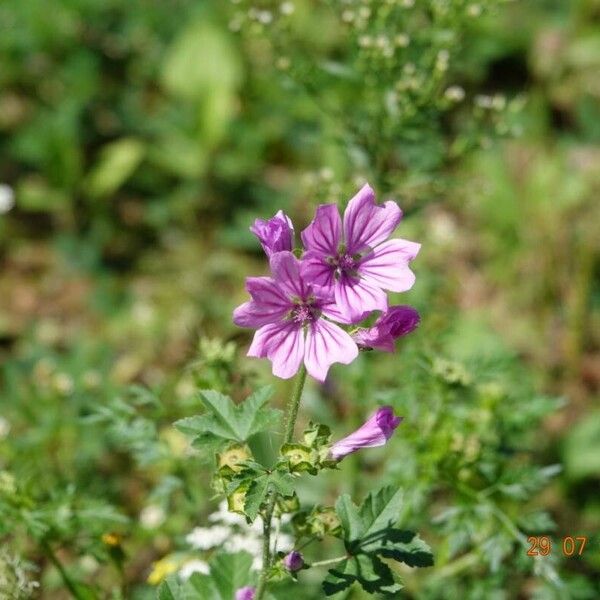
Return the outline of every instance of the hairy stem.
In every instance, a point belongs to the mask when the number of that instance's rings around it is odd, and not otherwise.
[[[265,513],[263,527],[263,543],[262,552],[263,564],[256,592],[255,600],[261,600],[265,592],[268,575],[269,570],[271,566],[271,530],[273,514],[277,499],[278,494],[275,490],[271,489]],[[294,389],[287,408],[284,436],[284,444],[292,441],[301,398],[306,379],[306,368],[302,365],[296,379]]]

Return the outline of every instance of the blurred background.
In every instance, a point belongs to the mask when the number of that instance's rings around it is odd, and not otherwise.
[[[257,385],[271,380],[268,363],[244,358],[251,335],[231,323],[231,310],[245,299],[244,276],[266,273],[266,261],[247,227],[283,208],[301,231],[320,202],[345,202],[368,180],[382,199],[396,198],[405,213],[397,235],[421,242],[415,289],[394,299],[418,307],[423,325],[391,355],[363,355],[350,367],[333,367],[326,386],[309,386],[303,416],[329,423],[341,436],[384,401],[407,418],[388,447],[347,459],[340,474],[305,481],[300,500],[331,504],[340,490],[361,499],[377,479],[406,488],[405,525],[417,528],[435,551],[435,568],[401,572],[407,598],[599,598],[600,590],[600,5],[598,0],[479,1],[473,0],[216,1],[168,0],[19,0],[0,5],[0,598],[152,598],[163,575],[211,555],[186,539],[219,505],[208,483],[209,468],[171,424],[200,410],[194,389],[214,386],[240,401]],[[309,571],[293,592],[303,598],[320,598],[320,573]],[[554,543],[549,557],[527,557],[529,535],[548,535]],[[588,536],[582,555],[563,556],[564,536]],[[289,383],[279,381],[275,397],[283,404]],[[333,555],[331,539],[311,559]]]

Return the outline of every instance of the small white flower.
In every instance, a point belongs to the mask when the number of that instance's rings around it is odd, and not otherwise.
[[[194,548],[200,550],[205,550],[220,546],[231,536],[231,532],[229,528],[221,525],[216,525],[210,528],[198,527],[194,528],[191,533],[186,536],[186,541]]]
[[[13,207],[15,203],[14,200],[14,194],[13,190],[9,185],[5,184],[0,184],[0,214],[4,214],[10,211]]]
[[[222,523],[228,525],[236,525],[245,526],[246,524],[245,518],[241,515],[237,513],[231,512],[228,509],[227,501],[223,500],[219,505],[219,510],[216,512],[209,515],[208,520],[212,522]]]
[[[200,573],[208,575],[210,573],[210,569],[209,565],[205,562],[201,560],[197,559],[193,559],[185,562],[179,571],[179,575],[181,579],[186,580],[190,578],[193,573]]]
[[[152,529],[156,528],[161,525],[164,521],[166,517],[164,509],[162,507],[155,505],[151,505],[146,507],[141,511],[139,519],[142,526],[147,529]]]
[[[270,24],[273,20],[273,16],[271,12],[266,10],[264,10],[259,12],[258,17],[259,22],[266,25]]]
[[[465,92],[463,88],[457,85],[453,85],[446,89],[445,94],[444,92],[445,97],[449,100],[456,101],[458,102],[463,100],[465,96]]]
[[[283,2],[280,6],[280,12],[285,15],[290,15],[294,13],[295,9],[293,2],[287,1],[288,2]]]
[[[5,417],[0,416],[0,439],[7,437],[9,433],[11,428],[10,424],[7,419],[3,418]]]

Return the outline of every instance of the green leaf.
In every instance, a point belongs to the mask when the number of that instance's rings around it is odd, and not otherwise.
[[[157,600],[180,600],[183,598],[182,593],[181,586],[176,576],[170,576],[165,579],[161,584],[158,589],[157,594]]]
[[[352,501],[348,495],[341,496],[336,503],[336,511],[342,525],[345,546],[350,557],[337,568],[331,570],[322,585],[326,595],[332,595],[344,590],[356,581],[369,593],[393,594],[402,588],[395,580],[392,572],[380,558],[390,558],[413,567],[424,567],[433,565],[433,557],[428,545],[413,532],[395,528],[402,503],[402,492],[391,487],[385,487],[369,494],[359,509]]]
[[[244,508],[245,513],[251,521],[255,520],[258,514],[260,507],[268,492],[270,483],[270,477],[267,475],[255,478],[250,485],[246,493]]]
[[[198,573],[194,573],[186,582],[180,582],[177,575],[172,575],[166,578],[161,584],[158,589],[157,596],[157,600],[223,600],[223,597],[217,589],[215,582],[211,576]]]
[[[360,509],[360,516],[363,523],[367,528],[364,534],[365,537],[373,534],[383,529],[388,528],[396,524],[402,503],[403,493],[401,489],[395,490],[390,485],[368,495]]]
[[[87,178],[86,183],[87,190],[90,195],[97,198],[109,196],[117,190],[133,173],[144,157],[145,147],[141,141],[133,138],[124,138],[104,146],[100,154],[100,158]]]
[[[260,509],[261,505],[265,500],[270,488],[285,497],[292,496],[294,492],[293,478],[290,474],[276,471],[253,478],[246,493],[244,512],[251,521],[254,521]]]
[[[352,501],[349,495],[345,494],[340,497],[336,503],[336,511],[340,519],[345,535],[345,539],[351,541],[360,539],[364,532],[364,525],[360,516],[359,510]]]
[[[211,577],[217,590],[222,600],[232,600],[235,596],[235,591],[240,588],[252,584],[251,569],[253,559],[250,553],[244,552],[240,552],[235,554],[218,553],[210,562],[211,570]]]
[[[331,569],[323,583],[323,589],[326,595],[330,596],[345,590],[356,581],[367,592],[371,594],[377,594],[392,595],[402,589],[401,585],[395,581],[393,573],[388,566],[375,556],[361,554],[344,561],[338,568]]]
[[[194,437],[194,445],[219,442],[225,440],[232,440],[244,442],[257,433],[269,429],[278,422],[281,413],[277,410],[264,407],[272,393],[272,386],[265,386],[247,398],[243,403],[236,405],[229,397],[212,390],[204,390],[200,392],[200,398],[208,412],[204,414],[180,420],[175,423],[175,427],[184,433]]]

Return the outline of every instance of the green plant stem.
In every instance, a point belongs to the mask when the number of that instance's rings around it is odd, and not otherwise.
[[[65,585],[73,597],[79,600],[85,600],[84,596],[80,592],[75,582],[71,578],[58,558],[51,546],[46,540],[42,540],[41,545],[46,555],[58,571]]]
[[[271,489],[265,513],[263,527],[263,543],[262,552],[263,564],[256,592],[255,600],[261,600],[265,592],[268,575],[271,564],[271,551],[270,547],[272,518],[278,495],[276,491]],[[292,441],[296,421],[302,394],[306,379],[306,368],[302,365],[297,376],[293,392],[287,407],[287,411],[284,434],[284,444]]]
[[[348,558],[349,557],[345,555],[343,556],[337,557],[321,561],[315,562],[310,564],[311,567],[319,567],[337,563],[342,561]]]

